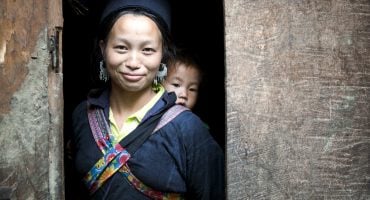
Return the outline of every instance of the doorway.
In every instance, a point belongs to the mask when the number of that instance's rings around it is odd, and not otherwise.
[[[187,48],[197,55],[199,63],[203,69],[205,75],[202,87],[197,104],[194,111],[205,123],[209,125],[211,134],[224,150],[225,148],[226,123],[225,110],[225,91],[224,32],[223,0],[206,0],[202,1],[190,0],[185,1],[173,1],[172,6],[173,19],[172,20],[172,28],[173,38],[176,44]],[[94,31],[95,26],[104,3],[104,1],[94,0],[63,0],[64,27],[63,34],[63,48],[64,100],[65,108],[64,113],[65,119],[64,136],[65,144],[70,139],[71,121],[71,115],[73,110],[86,96],[92,81],[89,76],[91,71],[89,67],[93,45]],[[78,182],[71,177],[76,177],[72,169],[73,164],[65,153],[65,176],[66,199],[79,199],[75,196],[80,192]]]

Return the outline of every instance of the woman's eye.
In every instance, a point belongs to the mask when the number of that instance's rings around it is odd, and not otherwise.
[[[144,48],[143,50],[144,54],[148,55],[146,54],[151,54],[156,51],[152,48]]]
[[[122,45],[118,45],[114,47],[116,48],[115,49],[122,51],[127,50],[126,46]]]

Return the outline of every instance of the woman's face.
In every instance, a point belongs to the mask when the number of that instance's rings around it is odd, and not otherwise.
[[[113,26],[107,38],[106,43],[101,40],[100,45],[112,83],[112,88],[117,87],[121,90],[131,92],[142,92],[146,90],[151,90],[152,83],[159,68],[163,53],[162,46],[162,36],[157,26],[154,21],[147,17],[142,15],[125,14],[118,19]]]

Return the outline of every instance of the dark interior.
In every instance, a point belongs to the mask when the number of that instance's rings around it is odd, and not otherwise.
[[[197,105],[193,110],[205,123],[209,125],[211,133],[223,149],[225,149],[225,87],[224,34],[223,0],[201,0],[203,1],[189,0],[184,1],[178,0],[173,0],[172,5],[172,31],[174,42],[178,45],[187,48],[197,55],[199,64],[201,65],[205,74]],[[65,144],[70,138],[70,132],[71,114],[75,106],[84,99],[92,83],[90,76],[91,71],[90,64],[93,42],[96,24],[98,18],[105,1],[99,0],[63,0],[64,27],[63,34],[63,45],[64,101],[65,105],[64,116],[65,129],[64,132]],[[66,153],[65,168],[66,199],[78,199],[79,190],[77,177],[73,174],[72,164]]]

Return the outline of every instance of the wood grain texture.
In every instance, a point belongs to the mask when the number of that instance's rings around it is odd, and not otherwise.
[[[277,1],[267,0],[225,0],[226,77],[227,107],[227,143],[228,199],[370,199],[370,68],[370,2],[366,0],[343,0],[339,1],[319,0],[281,0]]]
[[[28,69],[25,65],[33,58],[37,58],[38,56],[34,51],[37,39],[44,26],[46,25],[47,15],[46,11],[47,6],[46,1],[37,1],[33,0],[27,1],[2,0],[0,7],[0,86],[2,91],[0,94],[0,121],[10,110],[10,102],[13,94],[19,89],[28,73]]]
[[[63,117],[62,74],[57,74],[52,71],[50,66],[51,60],[49,49],[49,39],[57,25],[61,26],[62,13],[55,10],[61,10],[61,0],[34,0],[24,1],[2,0],[0,4],[0,153],[0,188],[7,192],[7,198],[14,199],[63,199],[64,190],[63,185],[63,141],[62,137],[63,131]],[[59,20],[59,24],[55,23]]]

